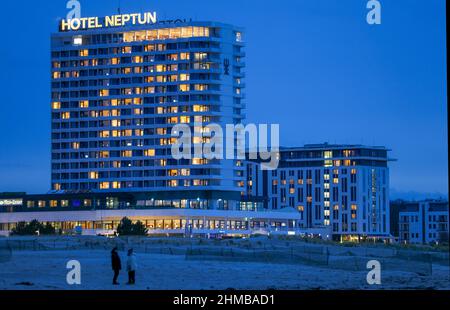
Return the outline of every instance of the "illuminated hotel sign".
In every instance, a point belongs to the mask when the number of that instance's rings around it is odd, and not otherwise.
[[[0,202],[0,206],[21,206],[23,201],[22,199],[1,199]]]
[[[60,24],[60,31],[73,31],[91,29],[105,28],[114,27],[120,27],[130,25],[142,25],[155,24],[157,21],[157,17],[156,12],[148,12],[146,13],[138,13],[117,15],[107,16],[103,18],[95,17],[77,18],[65,20],[62,20]]]

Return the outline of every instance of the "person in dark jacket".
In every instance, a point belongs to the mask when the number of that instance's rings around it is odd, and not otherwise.
[[[120,257],[117,252],[117,247],[114,247],[111,252],[111,256],[112,270],[114,271],[113,284],[114,285],[118,285],[117,279],[122,266],[121,267],[121,262]]]

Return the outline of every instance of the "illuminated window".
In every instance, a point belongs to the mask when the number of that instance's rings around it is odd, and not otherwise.
[[[79,107],[82,108],[88,108],[89,106],[89,101],[87,100],[83,100],[79,102]]]
[[[190,169],[181,169],[180,175],[181,174],[183,176],[190,176]]]
[[[132,151],[130,150],[126,150],[121,152],[121,157],[132,157]]]
[[[127,47],[122,47],[122,53],[124,54],[131,53],[132,51],[132,50],[131,46],[125,46]]]
[[[179,86],[179,90],[183,92],[186,92],[190,90],[190,85],[188,84],[180,84]]]
[[[50,207],[57,207],[58,203],[57,204],[57,200],[51,200],[50,203]]]
[[[190,79],[190,75],[188,74],[180,74],[179,76],[179,80],[182,81],[189,81]]]
[[[100,152],[99,153],[99,158],[109,158],[109,151],[102,151]]]
[[[180,53],[180,60],[189,60],[190,58],[190,53]]]
[[[178,122],[178,117],[170,117],[168,118],[167,119],[167,123],[170,124],[177,124]]]
[[[177,187],[178,185],[178,181],[176,180],[171,180],[168,182],[168,186],[171,187]]]
[[[155,150],[153,149],[149,149],[144,151],[144,155],[148,157],[152,157],[155,156]]]
[[[170,37],[170,30],[168,29],[159,29],[158,32],[158,39],[162,40],[169,39]]]
[[[98,172],[95,172],[93,171],[89,173],[89,179],[98,179]]]
[[[195,91],[204,91],[208,90],[208,85],[206,84],[195,84],[194,87]]]
[[[156,72],[165,72],[166,70],[166,66],[164,65],[157,65],[156,68]]]
[[[99,91],[99,95],[102,97],[105,96],[109,96],[109,91],[108,89],[104,89]]]
[[[190,117],[188,116],[180,116],[180,123],[189,123],[190,121]]]
[[[84,57],[89,56],[89,51],[88,49],[84,49],[79,51],[79,55],[80,57]]]
[[[110,136],[110,131],[100,131],[99,136],[102,138],[109,138]]]
[[[52,105],[52,109],[60,109],[61,107],[61,103],[59,102],[53,102]]]
[[[169,54],[168,57],[169,60],[173,61],[177,61],[178,59],[178,54]]]
[[[110,187],[110,183],[108,182],[101,182],[99,185],[100,189],[109,189]]]

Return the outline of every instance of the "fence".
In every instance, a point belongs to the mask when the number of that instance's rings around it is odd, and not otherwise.
[[[123,238],[69,237],[36,237],[0,240],[0,262],[10,261],[12,251],[41,251],[64,250],[110,250],[114,247],[118,247],[119,251],[124,251],[131,247],[138,253],[160,254],[167,255],[185,255],[186,260],[208,260],[242,262],[255,262],[279,264],[298,264],[353,271],[367,271],[366,262],[376,259],[381,263],[383,270],[390,270],[412,272],[422,275],[432,275],[432,264],[448,264],[448,254],[440,252],[426,252],[401,250],[386,248],[354,247],[346,247],[278,241],[266,239],[261,241],[255,240],[213,240],[182,238],[145,238],[133,237]]]
[[[3,240],[0,240],[0,263],[4,263],[10,261],[12,257],[12,251],[8,244],[8,243]]]

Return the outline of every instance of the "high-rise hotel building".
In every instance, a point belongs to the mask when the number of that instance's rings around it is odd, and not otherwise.
[[[179,22],[58,32],[51,36],[51,91],[52,165],[51,186],[53,191],[130,192],[150,192],[153,199],[168,195],[160,192],[170,192],[171,205],[173,198],[179,198],[179,203],[200,208],[237,209],[243,178],[243,164],[236,160],[212,160],[197,158],[176,160],[172,157],[171,146],[175,139],[170,132],[175,124],[187,124],[193,127],[194,123],[239,124],[244,118],[244,45],[242,38],[242,29],[229,25],[211,22]],[[193,137],[193,143],[204,143],[209,141],[208,132],[203,132],[202,137]]]

